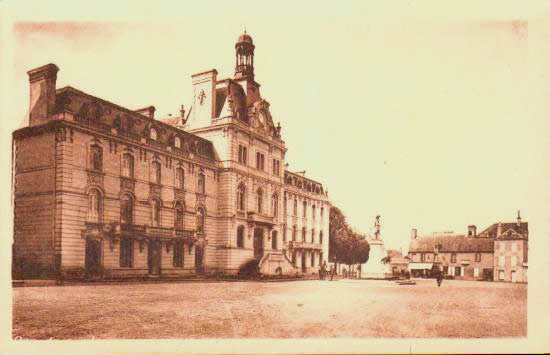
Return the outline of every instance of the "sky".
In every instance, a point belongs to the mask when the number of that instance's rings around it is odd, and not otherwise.
[[[245,28],[255,41],[255,72],[263,97],[270,102],[274,122],[280,122],[287,149],[286,162],[290,171],[306,170],[306,176],[323,183],[333,204],[341,209],[355,230],[371,234],[375,216],[381,214],[382,236],[387,248],[407,250],[411,228],[417,228],[420,235],[441,231],[465,232],[468,224],[476,224],[480,231],[495,222],[515,221],[518,209],[529,224],[533,238],[550,229],[548,214],[550,167],[548,156],[550,145],[548,68],[532,54],[548,32],[535,31],[538,20],[516,2],[504,2],[498,7],[470,2],[440,5],[436,2],[404,2],[401,7],[380,2],[349,2],[342,6],[326,2],[283,3],[271,9],[253,2],[212,3],[148,7],[146,2],[118,3],[103,11],[85,4],[78,7],[69,3],[54,9],[36,2],[34,14],[15,8],[3,30],[4,43],[10,46],[9,56],[4,56],[5,90],[9,93],[5,112],[4,133],[25,126],[28,109],[28,70],[52,62],[60,68],[56,87],[70,86],[131,109],[155,105],[157,116],[178,115],[181,103],[188,107],[191,102],[191,74],[216,68],[220,79],[234,75],[234,43]]]

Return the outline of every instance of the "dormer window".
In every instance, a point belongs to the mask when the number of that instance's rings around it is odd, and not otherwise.
[[[150,139],[155,140],[157,140],[158,135],[156,130],[155,128],[151,128],[150,131]]]
[[[181,148],[181,141],[180,137],[176,136],[174,140],[174,146],[177,148]]]

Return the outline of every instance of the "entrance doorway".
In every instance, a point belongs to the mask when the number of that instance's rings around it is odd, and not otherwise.
[[[304,251],[303,251],[301,256],[302,256],[301,260],[301,264],[302,270],[304,273],[306,270],[306,256]]]
[[[255,228],[254,231],[254,238],[253,242],[254,254],[254,258],[259,259],[263,256],[263,248],[264,230],[261,228]]]
[[[94,239],[86,239],[85,256],[85,269],[87,277],[95,277],[100,276],[101,270],[101,241]]]
[[[157,238],[149,239],[148,246],[148,270],[149,274],[154,275],[160,275],[161,269],[161,241]]]
[[[195,248],[195,267],[196,273],[203,273],[204,269],[204,247],[202,246],[196,245]]]

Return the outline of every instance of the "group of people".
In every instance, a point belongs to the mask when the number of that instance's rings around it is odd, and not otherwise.
[[[334,276],[336,272],[335,266],[333,264],[330,268],[330,270],[327,269],[327,265],[326,260],[319,269],[319,276],[320,280],[325,280],[326,277],[328,272],[330,276],[330,280],[332,281]]]

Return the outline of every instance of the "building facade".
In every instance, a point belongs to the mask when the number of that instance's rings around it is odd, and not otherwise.
[[[328,255],[328,194],[322,184],[299,174],[284,170],[286,150],[279,125],[274,125],[267,101],[260,96],[260,86],[254,79],[254,46],[250,35],[242,34],[236,44],[236,65],[234,78],[218,80],[216,69],[193,75],[193,103],[187,112],[182,108],[179,117],[156,118],[153,105],[136,111],[128,109],[70,87],[56,89],[57,68],[53,63],[29,71],[30,93],[29,126],[13,132],[14,235],[13,254],[14,273],[18,277],[140,277],[181,276],[204,272],[236,274],[247,263],[256,262],[262,273],[269,274],[289,274],[315,272]],[[293,230],[306,231],[300,237]]]
[[[441,269],[443,273],[456,279],[521,282],[527,282],[527,254],[528,226],[527,222],[521,222],[518,211],[518,221],[514,223],[495,223],[478,234],[475,225],[468,226],[467,234],[457,235],[459,234],[446,233],[423,236],[417,236],[417,229],[412,229],[408,255],[411,275],[415,277],[431,277],[434,269]]]

